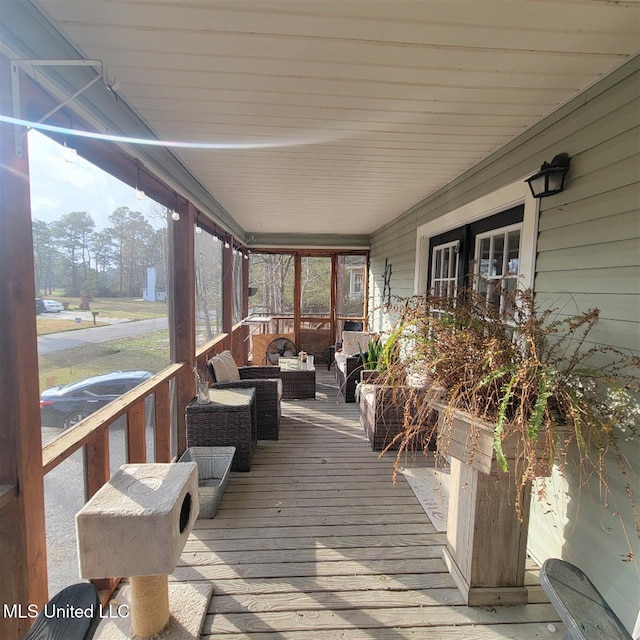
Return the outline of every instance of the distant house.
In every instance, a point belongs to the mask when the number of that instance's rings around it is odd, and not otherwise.
[[[362,299],[364,294],[365,278],[365,266],[345,266],[349,273],[349,296],[350,300],[355,300]]]

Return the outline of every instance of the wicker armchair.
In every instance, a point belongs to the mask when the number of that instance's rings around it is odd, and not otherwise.
[[[351,356],[341,353],[335,353],[335,376],[339,387],[339,391],[344,397],[346,403],[355,403],[355,393],[357,384],[360,378],[360,372],[364,369],[361,358],[355,356]]]
[[[240,380],[231,382],[216,382],[212,364],[206,363],[212,382],[211,387],[220,389],[229,388],[255,388],[256,394],[257,430],[259,440],[279,440],[279,427],[281,414],[282,382],[279,376],[281,368],[274,366],[249,366],[239,367]]]
[[[348,330],[345,329],[342,334],[342,342],[336,343],[334,358],[336,379],[339,385],[340,393],[345,397],[345,402],[350,403],[355,402],[355,390],[360,378],[360,372],[363,368],[362,361],[359,355],[361,351],[366,351],[370,339],[373,334],[369,332]]]

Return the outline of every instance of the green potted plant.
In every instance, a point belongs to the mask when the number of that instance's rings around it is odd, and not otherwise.
[[[431,385],[431,381],[422,374],[404,353],[411,351],[413,339],[409,324],[399,323],[384,342],[378,337],[370,339],[368,351],[361,354],[367,368],[361,374],[361,383],[358,388],[358,397],[361,423],[374,450],[385,451],[390,449],[407,448],[418,449],[423,446],[428,447],[433,443],[424,441],[422,435],[429,432],[428,425],[434,425],[434,411],[423,413],[421,407],[429,404],[425,398],[434,399],[441,397],[441,391]],[[404,435],[410,433],[410,425],[414,426],[415,437],[404,439]]]
[[[359,354],[362,362],[363,368],[360,373],[360,381],[363,383],[370,383],[375,382],[380,372],[384,370],[385,366],[383,357],[384,353],[384,344],[380,336],[376,335],[371,337],[368,341],[366,351],[358,344]]]
[[[554,309],[537,309],[531,291],[501,292],[499,282],[489,286],[463,291],[454,299],[417,298],[406,303],[402,319],[405,335],[409,326],[413,342],[402,365],[421,369],[434,384],[447,390],[439,401],[432,396],[413,412],[427,414],[435,409],[440,413],[436,427],[414,415],[406,420],[398,454],[425,426],[434,430],[439,458],[451,458],[449,512],[445,561],[468,603],[478,605],[525,603],[524,572],[531,480],[548,473],[553,463],[564,465],[570,452],[587,474],[596,474],[606,486],[608,461],[629,478],[629,463],[619,451],[618,441],[636,429],[637,404],[634,398],[640,377],[640,360],[608,347],[594,346],[586,339],[599,317],[597,309],[570,316],[560,314]],[[634,523],[640,531],[632,490],[629,485]]]

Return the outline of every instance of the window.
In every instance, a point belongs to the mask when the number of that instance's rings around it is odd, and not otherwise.
[[[195,248],[194,258],[195,262],[196,345],[201,346],[214,338],[222,332],[222,241],[212,234],[203,229],[201,233],[194,234]]]
[[[301,316],[324,317],[329,317],[331,306],[331,276],[332,262],[331,257],[321,256],[301,256]]]
[[[487,303],[499,307],[501,313],[507,312],[507,303],[508,293],[516,288],[519,274],[521,225],[517,224],[478,235],[476,239],[475,254],[475,272],[478,277],[475,282],[475,286],[479,292],[486,296]]]
[[[459,252],[460,244],[457,240],[446,244],[437,246],[433,248],[432,257],[432,265],[433,263],[430,291],[433,296],[446,298],[455,296],[458,288],[459,266]]]
[[[268,254],[252,253],[249,263],[249,286],[255,288],[255,293],[250,300],[249,313],[261,313],[269,315],[282,315],[293,316],[294,266],[294,256],[290,254]]]
[[[429,290],[431,281],[430,263],[433,247],[445,241],[432,243],[434,238],[451,230],[469,227],[478,221],[487,220],[497,213],[521,207],[522,213],[520,219],[496,224],[493,228],[500,228],[520,221],[521,227],[518,286],[524,288],[533,287],[536,255],[536,243],[538,235],[538,210],[540,201],[532,196],[527,184],[521,180],[517,180],[433,218],[418,227],[417,232],[414,293],[420,295]],[[468,267],[463,264],[464,251],[460,250],[460,274],[468,274]],[[483,229],[478,232],[483,233],[490,229]]]
[[[139,383],[139,381],[135,381],[137,382],[131,385],[126,385],[122,382],[114,382],[104,383],[88,389],[92,393],[102,395],[110,395],[119,396],[131,389]]]
[[[361,296],[363,291],[363,276],[362,272],[357,271],[353,271],[352,273],[350,294],[352,299]]]
[[[353,255],[343,254],[337,256],[337,294],[336,298],[337,310],[337,317],[339,321],[346,319],[359,320],[361,321],[364,317],[367,257],[363,255],[351,254]]]
[[[428,281],[430,294],[436,297],[449,298],[454,297],[459,289],[470,285],[469,276],[475,276],[473,284],[476,289],[486,295],[487,302],[498,306],[502,312],[506,311],[507,292],[517,287],[521,263],[520,249],[524,209],[523,204],[456,228],[430,238],[429,242]]]

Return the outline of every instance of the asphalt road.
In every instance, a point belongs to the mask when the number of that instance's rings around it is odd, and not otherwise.
[[[54,352],[75,347],[133,336],[145,333],[168,328],[168,317],[161,317],[152,319],[119,323],[46,335],[38,337],[38,352],[40,356]]]

